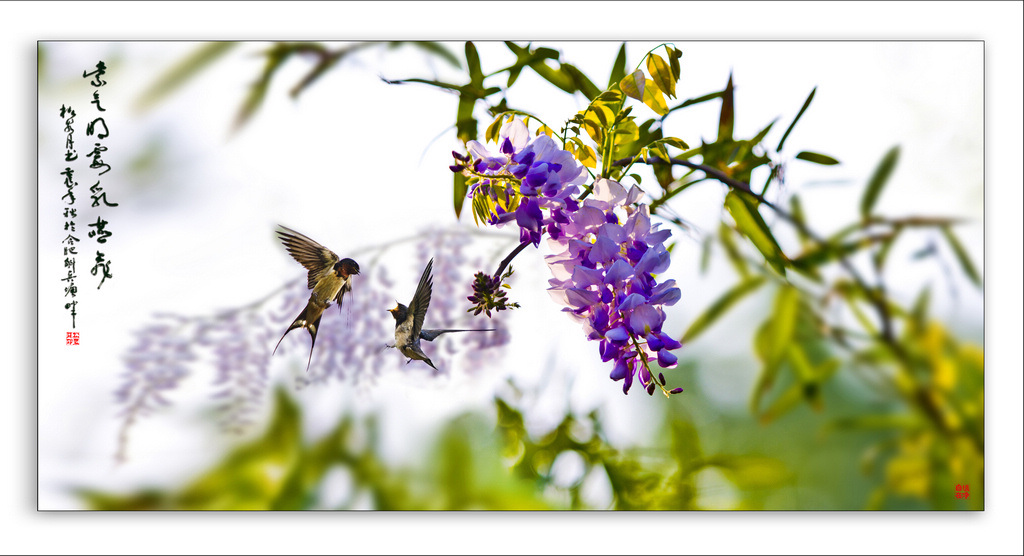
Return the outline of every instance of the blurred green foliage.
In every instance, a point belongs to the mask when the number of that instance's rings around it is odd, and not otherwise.
[[[556,428],[536,439],[526,432],[522,413],[503,398],[496,398],[497,427],[485,415],[466,413],[447,422],[432,443],[432,452],[418,465],[410,467],[390,466],[380,458],[379,429],[373,417],[360,422],[346,416],[328,433],[312,442],[302,439],[302,410],[284,389],[277,389],[271,420],[262,436],[233,448],[218,464],[178,489],[144,489],[124,495],[79,488],[77,495],[93,510],[268,510],[359,509],[366,500],[374,510],[474,510],[603,509],[590,507],[581,491],[586,478],[603,471],[612,491],[614,509],[698,509],[696,477],[703,469],[718,468],[737,489],[755,491],[774,488],[790,481],[790,472],[776,458],[703,453],[695,426],[684,419],[673,419],[667,426],[672,432],[668,449],[656,449],[653,457],[642,450],[618,450],[607,444],[596,412],[581,419],[569,414]],[[583,460],[583,473],[566,485],[556,485],[554,462],[569,452]],[[331,502],[323,499],[328,472],[344,470],[349,483],[345,500]]]
[[[745,297],[760,295],[773,301],[750,341],[760,368],[746,417],[724,413],[701,400],[699,387],[687,387],[686,414],[676,405],[663,408],[663,438],[647,448],[620,448],[608,444],[597,412],[584,416],[567,414],[558,426],[536,439],[525,431],[523,409],[506,399],[496,398],[496,416],[467,414],[448,423],[436,438],[433,454],[417,467],[393,468],[381,461],[375,451],[376,423],[343,419],[331,433],[309,444],[301,440],[299,410],[283,392],[277,394],[273,420],[262,438],[239,447],[206,474],[176,491],[149,490],[122,495],[82,491],[83,500],[96,509],[304,509],[321,507],[320,486],[330,469],[345,468],[355,493],[367,492],[378,509],[491,509],[590,508],[584,485],[606,481],[615,509],[701,509],[701,476],[714,469],[736,494],[728,507],[782,509],[984,509],[984,354],[981,346],[959,339],[929,314],[931,291],[925,287],[910,305],[888,296],[888,261],[893,245],[912,229],[936,229],[967,278],[979,288],[983,279],[953,231],[957,220],[916,215],[892,217],[874,211],[899,162],[899,146],[889,149],[865,185],[858,218],[825,238],[808,226],[798,190],[789,190],[776,202],[766,197],[773,183],[781,183],[785,163],[840,164],[828,154],[802,150],[784,163],[783,145],[814,100],[812,89],[773,150],[767,142],[775,120],[749,138],[736,137],[733,76],[720,90],[675,103],[682,53],[671,45],[659,45],[629,71],[625,43],[617,54],[604,91],[553,48],[506,43],[516,62],[489,72],[473,44],[466,42],[463,61],[436,43],[412,43],[466,71],[462,85],[414,77],[391,83],[417,83],[457,93],[454,128],[461,142],[477,138],[481,105],[493,119],[482,139],[495,138],[501,123],[514,115],[531,117],[529,111],[509,107],[506,94],[524,70],[532,71],[563,93],[581,95],[590,103],[557,131],[545,123],[537,130],[561,140],[596,176],[640,184],[642,167],[654,176],[645,183],[653,212],[683,229],[691,227],[672,212],[670,204],[691,187],[710,180],[725,185],[722,222],[704,241],[705,257],[720,249],[737,274],[737,282],[694,319],[681,340],[692,345]],[[241,106],[239,124],[250,119],[276,70],[291,54],[312,54],[317,64],[292,93],[297,94],[359,45],[334,50],[317,43],[279,43],[265,50],[266,67]],[[690,106],[719,100],[718,132],[713,142],[672,137],[674,115]],[[175,85],[226,49],[225,45],[208,46],[164,79]],[[566,454],[580,462],[580,476],[562,485],[551,469]],[[465,177],[455,174],[452,208],[459,214],[466,191]],[[781,225],[795,230],[798,245],[782,244],[775,235]],[[654,113],[642,121],[633,111],[636,101]],[[970,498],[957,499],[956,486],[970,484]],[[352,440],[357,428],[370,438],[363,446]],[[768,176],[760,188],[751,183],[756,170]],[[356,494],[335,507],[354,507]]]

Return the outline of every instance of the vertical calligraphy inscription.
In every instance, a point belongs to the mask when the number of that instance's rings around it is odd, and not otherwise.
[[[78,185],[74,178],[74,170],[69,165],[60,173],[64,178],[64,193],[61,198],[66,205],[63,209],[65,237],[62,241],[64,260],[64,267],[68,273],[60,280],[67,283],[64,287],[65,309],[70,312],[72,330],[76,327],[77,306],[76,265],[76,243],[81,240],[75,236],[77,211],[74,205],[76,200],[74,189]],[[59,112],[60,117],[64,122],[64,131],[66,135],[64,161],[69,164],[76,161],[78,157],[74,142],[74,124],[76,113],[72,106],[62,105]],[[68,345],[78,345],[78,333],[67,332]]]
[[[86,125],[85,135],[95,139],[94,148],[86,156],[91,159],[89,168],[97,171],[97,180],[90,188],[91,208],[115,208],[119,204],[109,200],[99,178],[111,170],[111,166],[103,161],[109,148],[101,142],[110,136],[110,130],[103,114],[106,110],[101,103],[100,88],[108,83],[102,79],[107,69],[102,59],[96,65],[92,72],[83,71],[82,77],[90,80],[89,84],[95,87],[90,103],[94,106],[98,115]],[[95,254],[95,264],[91,269],[91,275],[99,277],[98,290],[107,280],[112,278],[111,268],[112,262],[100,249],[114,233],[107,229],[109,223],[102,214],[97,214],[95,222],[88,223],[88,237],[95,239],[98,245]]]

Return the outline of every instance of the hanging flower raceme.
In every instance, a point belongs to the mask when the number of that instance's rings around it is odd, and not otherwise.
[[[663,375],[653,376],[649,366],[654,362],[665,368],[675,367],[678,359],[672,352],[682,345],[662,330],[665,319],[664,306],[676,303],[682,297],[673,279],[659,283],[653,276],[668,269],[670,258],[664,244],[671,232],[651,223],[648,205],[638,203],[643,193],[636,185],[627,191],[620,183],[602,178],[595,181],[590,195],[577,196],[588,174],[569,152],[558,148],[554,140],[544,134],[531,139],[525,124],[516,118],[501,126],[498,153],[491,152],[477,141],[468,141],[469,157],[453,153],[459,161],[450,168],[471,178],[468,196],[473,199],[475,217],[499,227],[514,220],[519,227],[521,243],[537,244],[546,233],[553,254],[545,258],[552,273],[550,293],[583,328],[591,340],[599,341],[601,360],[613,363],[612,380],[624,380],[623,389],[627,393],[636,377],[650,395],[659,387],[666,395],[681,392],[682,388],[666,389]]]
[[[595,182],[592,196],[583,201],[571,222],[563,226],[561,237],[548,239],[553,254],[546,258],[553,275],[549,290],[555,300],[566,306],[564,310],[581,323],[590,340],[599,340],[602,360],[615,362],[610,378],[624,381],[623,390],[627,393],[636,376],[650,395],[659,385],[665,393],[679,393],[681,389],[665,390],[662,375],[656,381],[650,370],[650,363],[655,359],[662,368],[676,367],[677,357],[670,352],[682,345],[662,330],[665,319],[664,306],[676,303],[682,295],[672,279],[658,284],[653,275],[667,270],[670,259],[664,244],[671,232],[651,223],[647,204],[634,205],[643,193],[635,186],[627,192],[620,183],[602,178]],[[627,213],[621,225],[619,212]]]

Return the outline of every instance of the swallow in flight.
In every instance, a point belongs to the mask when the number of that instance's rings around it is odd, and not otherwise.
[[[351,258],[342,259],[332,251],[304,235],[281,225],[283,231],[276,231],[288,253],[308,271],[307,287],[312,291],[307,305],[291,324],[275,347],[274,354],[285,336],[292,330],[298,328],[305,328],[311,336],[311,347],[307,370],[311,361],[312,352],[323,311],[334,301],[341,307],[344,294],[352,289],[351,277],[359,273],[359,265]]]
[[[414,296],[408,306],[398,303],[394,309],[388,310],[396,320],[395,339],[395,347],[404,355],[409,358],[409,362],[414,359],[424,361],[432,368],[437,369],[429,358],[422,350],[420,346],[420,340],[432,341],[440,335],[450,332],[491,331],[495,329],[423,329],[424,320],[431,299],[432,285],[432,278],[431,273],[433,258],[426,266],[422,274]]]

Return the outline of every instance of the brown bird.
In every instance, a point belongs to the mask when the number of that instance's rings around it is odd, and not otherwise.
[[[396,342],[395,346],[404,355],[409,358],[409,362],[414,359],[423,361],[436,370],[436,367],[420,347],[420,340],[432,341],[442,334],[450,332],[493,331],[495,329],[422,329],[432,293],[432,278],[431,274],[433,258],[428,263],[423,272],[413,298],[408,306],[398,303],[395,308],[389,310],[396,322],[395,338]]]
[[[298,328],[305,328],[311,336],[311,347],[307,370],[311,361],[312,352],[321,318],[325,309],[334,301],[341,307],[344,294],[352,289],[351,276],[360,273],[359,266],[353,259],[348,258],[342,259],[332,251],[304,235],[281,225],[282,230],[277,232],[288,253],[308,271],[307,287],[313,291],[306,306],[285,332],[275,348],[274,354],[285,336],[292,330]]]

